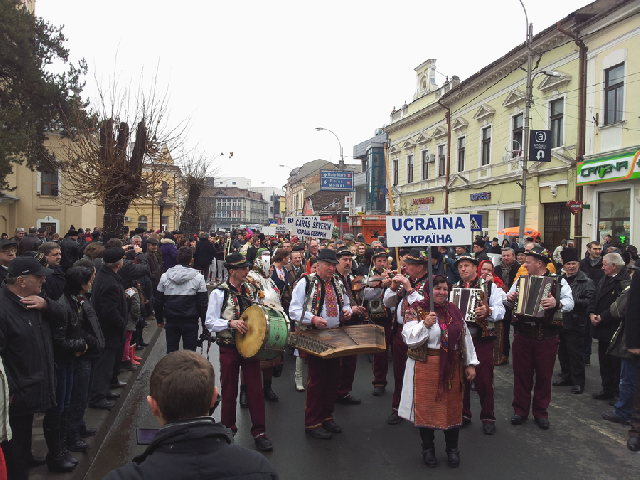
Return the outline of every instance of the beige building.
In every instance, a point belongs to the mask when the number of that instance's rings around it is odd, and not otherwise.
[[[16,228],[44,227],[63,236],[71,225],[77,228],[91,228],[102,225],[103,217],[103,209],[94,203],[85,203],[80,200],[64,198],[59,194],[64,190],[61,181],[61,177],[58,172],[50,173],[35,172],[23,165],[13,164],[13,173],[7,176],[7,181],[13,190],[6,192],[0,198],[0,231],[8,233],[10,237]],[[68,141],[55,132],[49,132],[45,146],[55,154],[61,152],[61,142]]]

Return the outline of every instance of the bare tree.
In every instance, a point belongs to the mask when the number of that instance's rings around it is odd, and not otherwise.
[[[92,102],[87,121],[86,112],[78,112],[65,118],[65,129],[69,132],[71,140],[62,144],[62,151],[56,158],[53,165],[48,165],[43,168],[58,168],[61,175],[61,202],[85,203],[96,202],[104,206],[103,226],[106,237],[123,236],[124,216],[132,201],[139,198],[155,198],[160,191],[163,179],[167,176],[167,166],[160,159],[164,146],[171,152],[182,144],[187,124],[186,120],[172,127],[168,122],[169,100],[168,89],[163,92],[157,90],[157,69],[148,92],[141,87],[133,93],[129,87],[121,88],[115,76],[106,90],[99,85],[97,101]]]
[[[188,235],[195,233],[204,228],[208,228],[209,219],[212,212],[210,205],[205,204],[201,196],[207,185],[207,179],[211,179],[217,174],[219,169],[213,166],[214,161],[217,156],[213,158],[204,153],[193,153],[184,155],[180,167],[182,174],[179,184],[180,194],[183,211],[181,216],[180,229]],[[224,156],[223,152],[219,156]]]

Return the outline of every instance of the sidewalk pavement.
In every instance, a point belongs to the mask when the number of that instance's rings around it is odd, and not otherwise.
[[[72,456],[79,460],[79,464],[72,473],[50,473],[46,465],[30,469],[30,480],[54,479],[61,480],[79,480],[84,478],[95,458],[103,441],[108,433],[127,397],[138,377],[146,360],[162,331],[157,325],[155,320],[147,319],[148,325],[144,334],[145,341],[151,345],[140,350],[135,353],[142,358],[140,364],[136,370],[123,372],[119,375],[119,380],[128,383],[123,389],[114,389],[114,391],[120,393],[121,397],[115,400],[109,400],[116,405],[110,410],[104,410],[87,408],[84,417],[87,426],[99,429],[96,435],[83,439],[92,446],[86,453],[70,452]],[[43,434],[42,423],[44,414],[37,414],[34,418],[32,448],[35,456],[46,456],[47,449]]]

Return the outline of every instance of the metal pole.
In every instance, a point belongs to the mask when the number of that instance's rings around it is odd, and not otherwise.
[[[531,41],[533,29],[531,22],[528,26],[526,45],[527,47],[527,67],[526,100],[524,118],[524,140],[522,173],[520,217],[519,224],[519,246],[524,247],[524,239],[526,212],[526,190],[527,166],[529,143],[529,121],[530,109],[532,101],[532,62],[533,58],[532,54]]]
[[[429,295],[430,303],[430,312],[435,312],[434,308],[433,289],[433,285],[430,283],[433,281],[432,276],[432,270],[431,253],[430,254],[431,247],[430,243],[427,247],[428,274]]]

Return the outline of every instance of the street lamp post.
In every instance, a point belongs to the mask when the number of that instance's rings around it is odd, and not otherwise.
[[[530,126],[529,122],[530,108],[533,102],[532,93],[532,89],[533,81],[537,75],[542,74],[553,77],[561,76],[561,74],[555,71],[540,71],[533,75],[532,74],[533,50],[531,45],[533,29],[532,23],[529,23],[526,9],[522,0],[519,0],[523,8],[525,14],[526,24],[527,71],[526,80],[526,97],[524,117],[523,133],[524,137],[523,142],[523,159],[522,170],[521,193],[521,200],[519,226],[519,246],[523,248],[524,244],[526,209],[526,183],[528,170],[527,165],[529,150],[529,136]]]
[[[163,211],[166,203],[164,198],[162,197],[160,197],[158,201],[159,210],[160,216],[160,232],[163,232],[163,227],[162,223],[163,219]]]
[[[339,170],[344,170],[345,168],[343,153],[343,149],[340,141],[338,137],[334,132],[329,129],[322,127],[316,127],[316,131],[321,131],[326,130],[333,134],[337,140],[339,144],[340,152],[340,157]],[[343,217],[342,213],[339,214],[340,220],[340,239],[342,239],[342,233]],[[352,191],[350,194],[351,201],[352,203],[355,196]]]

